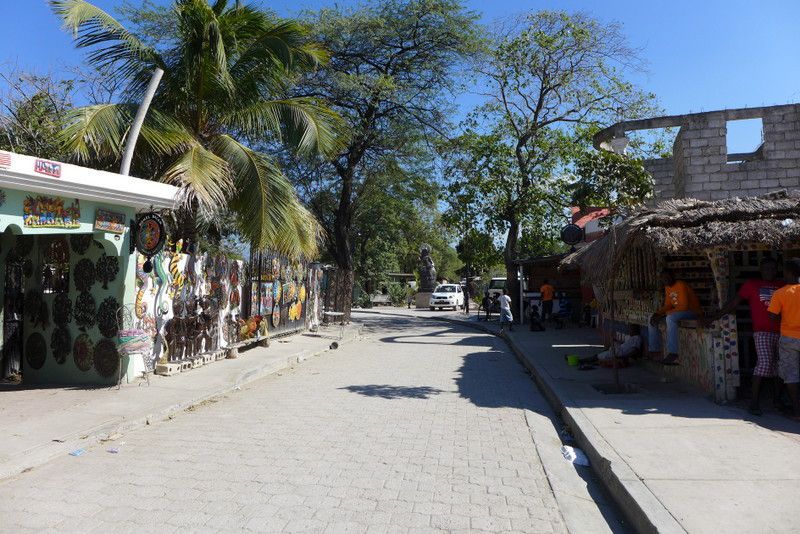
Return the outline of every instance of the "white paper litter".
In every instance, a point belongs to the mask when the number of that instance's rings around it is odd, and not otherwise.
[[[562,445],[561,452],[565,459],[576,465],[589,466],[590,463],[588,458],[583,451],[577,448],[567,445]]]

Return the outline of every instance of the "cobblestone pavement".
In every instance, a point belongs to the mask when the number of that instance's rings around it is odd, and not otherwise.
[[[497,339],[458,327],[429,321],[379,316],[367,320],[367,338],[306,362],[291,371],[259,381],[218,400],[120,438],[117,443],[99,445],[79,457],[65,457],[0,484],[0,532],[52,531],[73,532],[210,532],[238,530],[296,532],[383,532],[473,531],[566,532],[564,524],[526,425],[523,409],[546,410],[546,404],[522,368]],[[121,448],[117,455],[106,451],[112,445]]]

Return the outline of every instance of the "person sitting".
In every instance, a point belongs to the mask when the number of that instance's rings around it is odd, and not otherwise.
[[[539,311],[539,307],[534,304],[533,299],[527,309],[527,313],[529,324],[529,330],[533,332],[534,331],[546,331],[543,322],[542,324],[541,316]]]
[[[626,365],[628,359],[638,354],[642,347],[642,341],[640,325],[633,324],[629,326],[629,336],[622,342],[613,341],[614,347],[615,355],[618,360],[623,360]],[[581,364],[589,364],[598,363],[602,366],[613,366],[612,350],[610,348],[606,350],[587,358],[582,358],[579,360]]]
[[[659,326],[661,321],[666,321],[666,333],[667,355],[659,361],[665,365],[678,365],[679,337],[679,322],[683,320],[702,319],[702,311],[698,298],[690,286],[682,280],[677,280],[673,272],[665,269],[661,274],[661,279],[665,289],[665,298],[664,305],[651,316],[648,339],[648,346],[651,356],[660,355],[662,350],[662,341]]]

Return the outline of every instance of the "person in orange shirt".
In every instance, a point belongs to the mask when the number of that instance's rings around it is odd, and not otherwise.
[[[785,271],[787,279],[787,284],[773,293],[768,310],[771,319],[780,323],[780,331],[778,365],[778,374],[785,384],[793,405],[793,416],[795,420],[800,420],[800,401],[798,393],[798,384],[800,380],[800,258],[793,258],[785,262]]]
[[[540,288],[542,307],[542,320],[545,321],[552,318],[554,298],[555,290],[553,286],[549,284],[549,282],[546,278]]]
[[[665,365],[678,365],[679,335],[679,322],[683,320],[700,319],[703,313],[697,297],[693,290],[686,282],[676,279],[674,273],[665,269],[661,274],[661,280],[665,287],[665,298],[664,305],[652,315],[650,320],[648,348],[651,354],[662,353],[662,342],[659,324],[662,320],[666,321],[666,333],[667,355],[660,361]]]

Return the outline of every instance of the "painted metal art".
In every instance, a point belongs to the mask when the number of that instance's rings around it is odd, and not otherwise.
[[[98,260],[95,268],[96,278],[98,282],[103,284],[103,289],[108,289],[108,283],[114,281],[119,271],[119,262],[117,256],[103,254]]]
[[[46,342],[44,336],[39,332],[33,332],[27,339],[25,345],[25,358],[30,368],[37,370],[42,368],[46,360],[47,350]]]
[[[48,327],[49,323],[49,311],[42,294],[41,290],[37,289],[32,289],[26,293],[25,298],[24,305],[30,321],[34,328],[40,328],[44,329]]]
[[[91,245],[93,240],[92,234],[75,234],[70,236],[70,244],[73,251],[77,254],[81,255],[85,254]]]
[[[80,227],[80,209],[79,200],[75,199],[71,205],[66,206],[63,198],[38,195],[26,197],[23,203],[23,223],[25,227],[40,228],[60,228],[75,229]]]
[[[104,337],[109,338],[116,336],[118,329],[118,325],[116,313],[119,308],[119,302],[113,297],[107,297],[100,305],[98,309],[97,318],[99,330]]]
[[[73,313],[72,304],[68,293],[58,293],[53,302],[53,320],[56,325],[60,327],[65,328],[72,320]]]
[[[72,352],[74,361],[77,368],[83,372],[87,372],[92,368],[94,359],[94,345],[87,334],[83,333],[83,334],[78,335],[73,344]]]
[[[163,248],[166,241],[167,233],[166,226],[162,217],[156,213],[152,212],[146,214],[140,215],[136,221],[135,230],[133,237],[136,250],[147,258],[143,266],[146,273],[152,271],[152,263],[151,258],[160,252]]]
[[[89,292],[84,292],[79,294],[76,300],[74,308],[74,315],[75,321],[79,328],[84,331],[94,325],[96,321],[96,302],[93,296]]]
[[[82,258],[75,266],[73,274],[73,279],[76,289],[82,292],[90,291],[96,280],[96,275],[94,263],[89,258]]]
[[[72,337],[68,328],[58,327],[53,330],[51,337],[51,349],[56,362],[61,365],[65,363],[67,358],[70,354],[72,349]]]
[[[142,256],[137,257],[136,278],[137,293],[136,297],[134,311],[136,316],[139,320],[143,319],[147,310],[147,305],[144,301],[146,286],[149,275],[145,272],[143,268],[146,258]]]
[[[120,364],[120,360],[118,350],[115,342],[109,339],[102,339],[96,344],[93,356],[95,370],[104,378],[110,378],[116,373]]]
[[[117,234],[124,234],[126,229],[125,216],[126,214],[103,209],[97,209],[95,216],[94,230]]]

